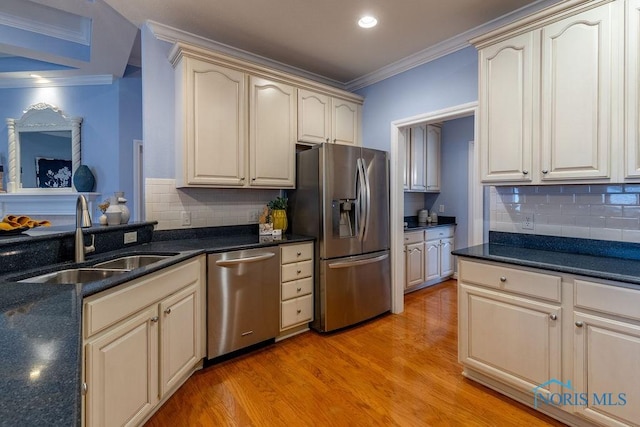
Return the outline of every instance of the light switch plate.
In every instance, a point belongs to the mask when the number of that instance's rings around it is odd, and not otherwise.
[[[124,244],[128,244],[137,242],[137,232],[133,231],[135,232],[125,232],[124,235]]]

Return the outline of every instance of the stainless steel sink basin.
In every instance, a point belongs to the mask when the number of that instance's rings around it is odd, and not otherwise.
[[[170,257],[172,255],[131,255],[95,264],[94,267],[107,268],[111,269],[132,270],[138,268],[147,266]]]
[[[108,269],[98,268],[74,268],[54,272],[28,278],[20,281],[23,282],[53,284],[71,284],[92,282],[102,280],[117,275],[122,274],[127,272],[127,270]]]

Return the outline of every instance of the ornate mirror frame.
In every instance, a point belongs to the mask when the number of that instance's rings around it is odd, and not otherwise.
[[[81,163],[81,138],[80,126],[82,121],[82,117],[66,117],[58,107],[45,103],[37,103],[29,107],[24,113],[20,119],[7,118],[8,138],[8,168],[7,189],[9,193],[21,192],[40,193],[48,193],[52,191],[63,192],[76,192],[72,182],[72,188],[56,189],[21,189],[20,176],[20,132],[55,131],[71,131],[72,177]]]

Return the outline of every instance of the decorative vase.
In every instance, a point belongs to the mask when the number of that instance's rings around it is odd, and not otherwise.
[[[93,191],[95,184],[95,178],[88,166],[84,165],[80,165],[76,170],[72,178],[76,191],[81,192],[89,192]]]
[[[104,213],[99,217],[99,221],[100,225],[107,225],[108,223],[108,219],[105,213]]]
[[[283,234],[285,232],[288,226],[287,215],[286,210],[280,209],[276,209],[272,211],[272,216],[273,228],[276,229],[282,230]]]
[[[107,223],[109,226],[118,225],[121,223],[122,212],[118,205],[115,197],[112,197],[111,204],[107,209],[105,213],[107,219]]]
[[[124,196],[124,192],[115,192],[114,194],[118,204],[118,206],[122,213],[121,218],[121,224],[127,224],[130,218],[130,211],[128,207],[126,205],[127,200]]]

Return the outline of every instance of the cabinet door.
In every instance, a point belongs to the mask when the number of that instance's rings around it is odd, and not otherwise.
[[[298,89],[298,142],[317,143],[329,142],[331,131],[331,98],[327,95],[322,94],[306,90]]]
[[[440,249],[439,251],[440,242],[438,239],[433,241],[428,241],[424,243],[425,247],[425,281],[428,281],[440,278]]]
[[[440,276],[444,278],[452,276],[454,272],[454,258],[452,254],[454,243],[454,239],[449,238],[447,239],[442,239],[440,245]]]
[[[406,277],[405,284],[405,288],[421,284],[421,283],[425,282],[425,261],[424,246],[423,242],[407,245],[405,247],[405,271]]]
[[[640,0],[628,0],[626,4],[627,9],[626,13],[628,26],[627,31],[626,46],[627,44],[625,62],[627,71],[625,83],[626,101],[626,118],[627,122],[625,139],[626,147],[626,178],[640,178]]]
[[[559,387],[551,378],[562,382],[561,369],[561,324],[559,307],[523,298],[470,286],[463,283],[459,287],[459,354],[460,362],[466,365],[502,381],[529,394],[535,389],[545,394],[559,392]]]
[[[294,87],[260,78],[250,76],[249,144],[250,180],[250,186],[286,188],[293,188],[295,184],[295,153],[296,131],[296,92]]]
[[[93,427],[110,426],[138,425],[153,408],[158,401],[158,346],[157,309],[145,309],[139,314],[123,322],[100,337],[90,341],[85,345],[86,357],[86,382],[88,387],[86,397],[86,424]]]
[[[441,147],[441,127],[429,125],[426,132],[426,161],[425,165],[426,173],[426,190],[436,192],[440,191],[440,169]]]
[[[574,364],[574,386],[576,393],[587,393],[587,404],[574,407],[578,414],[600,424],[610,426],[637,425],[640,417],[640,382],[640,326],[576,312],[574,316],[575,345]]]
[[[410,133],[411,137],[410,142],[410,161],[409,188],[413,191],[427,191],[427,172],[426,168],[427,158],[427,134],[426,125],[411,127]]]
[[[244,73],[186,57],[186,84],[184,105],[186,110],[185,125],[186,151],[185,155],[187,179],[188,184],[205,185],[244,186],[246,181],[246,77]]]
[[[486,182],[515,181],[527,182],[531,180],[532,163],[534,62],[538,48],[539,32],[529,32],[482,49],[479,53],[480,70],[479,83],[479,96],[480,104],[479,119],[482,180]]]
[[[614,96],[612,84],[612,70],[618,67],[615,58],[614,35],[617,25],[612,25],[617,1],[575,15],[546,26],[542,28],[541,123],[541,180],[608,178],[610,174],[610,152],[612,125],[612,104]]]
[[[359,134],[361,123],[360,110],[360,106],[356,103],[340,99],[334,98],[332,100],[332,142],[340,144],[353,145],[361,146]]]
[[[161,398],[178,383],[187,375],[201,357],[201,345],[200,340],[202,324],[202,319],[200,311],[201,297],[199,289],[199,283],[194,283],[168,298],[160,303],[160,335],[161,339],[160,358],[160,394]]]

